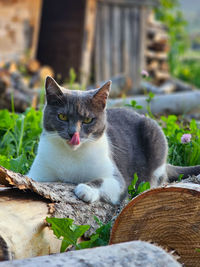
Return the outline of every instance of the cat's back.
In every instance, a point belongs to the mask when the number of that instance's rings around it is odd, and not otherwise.
[[[138,175],[144,178],[147,170],[143,167],[147,165],[148,158],[150,158],[151,153],[154,148],[151,147],[154,145],[156,150],[159,143],[165,148],[165,139],[163,134],[160,128],[157,123],[153,120],[137,113],[134,110],[126,108],[114,108],[107,110],[107,119],[108,123],[107,128],[107,134],[110,141],[110,147],[112,152],[113,158],[117,165],[119,169],[125,178],[132,177],[133,173],[137,172]]]
[[[132,109],[124,108],[113,108],[111,109],[107,109],[107,114],[108,128],[107,130],[109,135],[112,134],[114,134],[116,131],[120,133],[127,134],[138,127],[139,123],[145,119],[144,116],[140,115],[133,110]]]

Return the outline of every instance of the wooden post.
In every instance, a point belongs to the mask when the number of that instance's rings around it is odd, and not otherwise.
[[[42,6],[43,0],[36,0],[34,1],[28,1],[30,9],[33,13],[31,23],[34,28],[32,43],[31,48],[30,56],[31,58],[35,58],[36,56],[38,44],[39,34],[40,28],[41,14],[42,10]]]
[[[91,65],[91,59],[93,48],[94,38],[94,34],[96,19],[96,0],[86,0],[85,14],[84,19],[85,17],[84,28],[83,37],[82,54],[81,58],[80,77],[80,81],[83,86],[86,86],[89,78]]]

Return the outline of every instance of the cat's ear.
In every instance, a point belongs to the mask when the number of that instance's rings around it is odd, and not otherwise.
[[[56,104],[61,101],[61,96],[62,98],[63,94],[61,90],[59,85],[57,83],[52,77],[48,76],[47,76],[45,84],[46,94],[47,103],[51,105]]]
[[[97,108],[101,110],[103,110],[105,108],[108,96],[109,96],[109,92],[111,88],[112,81],[109,81],[107,82],[97,90],[93,96],[92,101],[93,105]]]

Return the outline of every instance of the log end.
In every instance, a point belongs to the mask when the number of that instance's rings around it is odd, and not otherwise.
[[[197,184],[193,190],[190,185],[187,189],[187,184],[183,187],[177,187],[175,186],[159,188],[148,191],[140,195],[131,201],[123,210],[116,220],[111,233],[110,244],[112,244],[134,240],[150,241],[164,248],[168,251],[175,251],[176,255],[180,256],[180,262],[185,264],[187,266],[197,266],[200,261],[200,252],[198,252],[200,247],[200,241],[199,237],[200,229],[200,190],[196,190]]]

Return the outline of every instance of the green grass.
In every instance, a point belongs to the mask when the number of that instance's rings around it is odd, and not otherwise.
[[[36,154],[36,151],[42,129],[41,123],[42,115],[42,111],[37,111],[31,108],[22,114],[16,114],[13,108],[13,112],[9,112],[8,110],[0,110],[0,164],[8,169],[25,174],[30,167],[33,161]]]
[[[200,88],[200,53],[197,53],[198,57],[197,55],[196,58],[193,56],[189,56],[189,55],[180,60],[179,65],[178,63],[174,71],[173,75],[178,78],[193,85],[198,88]]]
[[[161,119],[161,124],[164,132],[167,138],[169,147],[168,160],[169,163],[174,165],[181,166],[190,166],[199,165],[200,163],[200,130],[195,120],[191,120],[191,122],[186,124],[182,121],[184,120],[178,121],[178,119],[175,115],[171,115],[167,117],[162,116]],[[191,134],[192,137],[190,142],[186,143],[181,143],[181,138],[184,134]]]
[[[30,107],[25,113],[19,114],[5,110],[0,110],[0,165],[17,172],[24,174],[28,171],[33,161],[36,154],[39,137],[42,131],[42,110],[37,111]],[[200,164],[200,130],[195,120],[193,120],[189,123],[185,124],[183,121],[178,121],[178,118],[174,114],[167,117],[162,116],[160,122],[169,144],[169,149],[168,162],[174,165],[185,166],[190,166]],[[189,132],[192,136],[191,142],[184,144],[181,143],[181,136]]]

